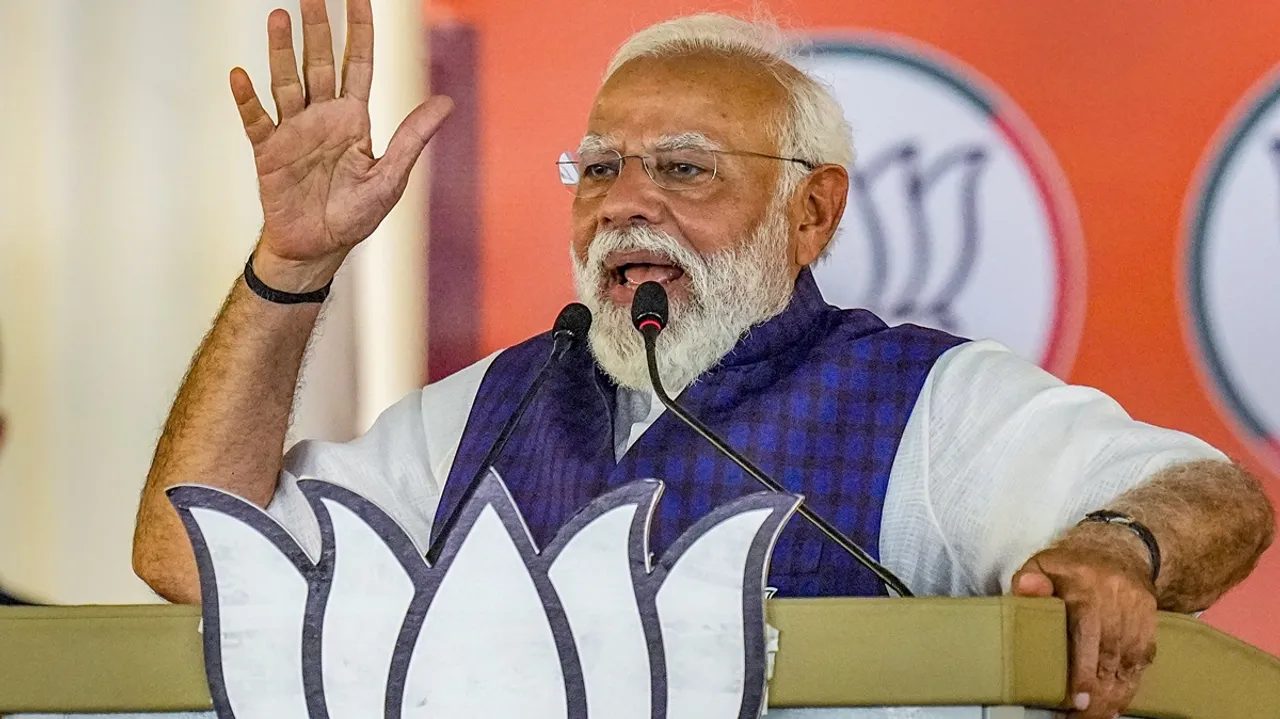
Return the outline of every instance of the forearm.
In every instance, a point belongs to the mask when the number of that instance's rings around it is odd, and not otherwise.
[[[1239,466],[1220,461],[1201,461],[1172,466],[1107,504],[1105,508],[1127,513],[1149,528],[1161,546],[1162,564],[1154,589],[1160,610],[1181,612],[1203,611],[1227,590],[1245,578],[1274,538],[1275,521],[1272,507],[1259,483]],[[1121,527],[1087,523],[1066,532],[1056,544],[1099,553],[1117,562],[1126,562],[1150,574],[1146,547],[1135,535]]]
[[[168,488],[181,483],[197,483],[222,489],[265,507],[275,491],[295,388],[305,350],[319,313],[319,304],[275,305],[259,298],[238,278],[213,327],[197,353],[162,432],[142,496],[135,530],[133,560],[135,571],[157,592],[174,602],[199,602],[199,585],[194,559],[186,533],[165,492]]]

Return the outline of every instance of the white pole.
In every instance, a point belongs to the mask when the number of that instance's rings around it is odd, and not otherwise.
[[[355,273],[358,290],[356,315],[358,384],[357,421],[360,431],[368,427],[380,412],[424,382],[426,349],[426,160],[415,170],[405,196],[368,241],[357,250]],[[419,2],[412,0],[373,0],[375,27],[375,68],[370,110],[375,152],[380,154],[400,121],[426,97],[426,35]]]

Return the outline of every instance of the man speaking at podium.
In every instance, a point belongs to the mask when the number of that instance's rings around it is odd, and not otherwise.
[[[1089,717],[1111,717],[1128,704],[1154,651],[1155,611],[1200,611],[1247,575],[1273,535],[1273,513],[1258,484],[1218,451],[1191,436],[1134,422],[1105,394],[1061,382],[990,341],[972,342],[915,326],[888,327],[866,311],[840,311],[824,303],[807,268],[821,257],[843,216],[853,158],[849,127],[832,95],[789,62],[776,31],[734,19],[704,14],[649,27],[626,41],[608,68],[577,149],[562,156],[560,179],[574,192],[571,249],[578,294],[594,316],[588,339],[563,354],[495,462],[540,545],[589,500],[621,482],[653,476],[667,483],[654,530],[657,552],[710,509],[757,488],[750,477],[656,402],[630,307],[637,286],[655,280],[671,298],[670,324],[656,343],[659,373],[682,405],[893,571],[917,594],[1059,596],[1067,603],[1072,647],[1071,703]],[[345,59],[338,77],[323,0],[302,0],[304,70],[299,76],[288,13],[277,9],[268,19],[274,122],[242,69],[232,70],[231,85],[255,158],[265,223],[260,242],[195,358],[158,445],[138,514],[134,568],[158,593],[175,602],[199,602],[200,588],[188,539],[163,490],[178,483],[213,484],[261,505],[313,549],[319,536],[295,480],[313,476],[350,486],[394,514],[422,548],[454,506],[552,348],[547,333],[502,352],[403,399],[385,412],[366,436],[347,444],[304,441],[280,457],[300,365],[330,281],[350,250],[370,234],[403,193],[411,167],[451,109],[447,98],[433,97],[405,118],[381,159],[372,157],[367,101],[373,71],[370,0],[349,0]],[[884,594],[879,580],[813,527],[794,518],[778,541],[769,582],[784,596]]]

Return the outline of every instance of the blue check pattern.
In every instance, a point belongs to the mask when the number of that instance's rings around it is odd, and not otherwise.
[[[803,494],[808,505],[877,557],[883,502],[901,436],[928,373],[940,354],[966,340],[910,324],[890,328],[870,312],[841,310],[825,303],[809,271],[801,272],[788,310],[751,330],[727,357],[682,394],[680,403],[791,491]],[[611,488],[635,479],[658,478],[666,485],[652,529],[652,551],[658,556],[698,519],[735,497],[761,490],[758,484],[669,413],[664,413],[616,463],[612,431],[616,388],[595,365],[587,348],[572,351],[547,381],[496,464],[539,547],[546,545],[575,512]],[[452,507],[551,350],[551,338],[546,333],[503,352],[494,361],[481,384],[442,497],[437,523]],[[783,596],[871,596],[885,594],[877,579],[828,539],[797,516],[784,528],[773,554],[769,583]]]

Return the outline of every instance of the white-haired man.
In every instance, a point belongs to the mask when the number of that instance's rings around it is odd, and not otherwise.
[[[1059,595],[1068,605],[1073,653],[1071,702],[1088,717],[1111,717],[1128,703],[1153,652],[1155,610],[1199,611],[1247,574],[1273,536],[1273,513],[1257,483],[1212,448],[1191,437],[1133,422],[1104,394],[1063,384],[1000,347],[910,326],[888,328],[868,312],[841,312],[822,302],[808,270],[832,239],[844,209],[852,154],[847,124],[831,95],[788,62],[778,39],[755,25],[720,16],[695,16],[657,25],[630,38],[610,65],[577,151],[563,158],[559,174],[574,192],[572,254],[578,293],[595,315],[588,350],[571,354],[518,428],[497,464],[540,543],[588,499],[621,481],[657,475],[668,485],[655,531],[659,548],[717,503],[755,489],[746,477],[662,410],[650,394],[642,344],[627,315],[634,289],[643,281],[661,281],[672,299],[672,321],[659,343],[662,373],[695,412],[877,556],[918,593]],[[386,507],[424,547],[549,349],[543,334],[405,398],[385,412],[367,436],[347,445],[305,442],[280,457],[300,364],[329,282],[349,251],[372,232],[404,190],[410,168],[451,107],[447,98],[432,98],[406,117],[380,160],[372,157],[366,104],[373,68],[370,0],[348,0],[347,49],[339,95],[323,0],[303,0],[304,74],[298,77],[288,13],[277,9],[268,20],[272,81],[279,122],[267,116],[245,72],[233,69],[230,83],[255,154],[265,223],[259,245],[193,363],[158,445],[138,515],[134,568],[157,592],[174,601],[200,601],[191,547],[163,490],[180,482],[215,483],[266,508],[308,543],[317,538],[295,478],[311,475],[348,484]],[[882,593],[874,579],[807,525],[792,521],[775,551],[770,583],[790,596]]]

